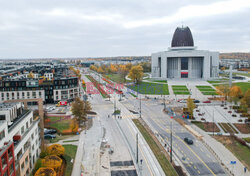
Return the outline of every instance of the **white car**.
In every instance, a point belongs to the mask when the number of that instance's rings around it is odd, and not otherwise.
[[[184,100],[182,100],[178,102],[182,103],[186,103],[188,101]]]

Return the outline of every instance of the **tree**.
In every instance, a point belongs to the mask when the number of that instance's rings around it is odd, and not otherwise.
[[[187,100],[187,108],[190,116],[193,117],[193,112],[196,106],[192,99],[191,100],[190,95]]]
[[[70,125],[70,127],[73,133],[77,133],[78,132],[78,128],[79,126],[76,119],[74,119],[76,118],[72,119],[72,121]]]
[[[125,82],[126,78],[126,74],[127,75],[129,71],[127,67],[125,66],[127,65],[119,65],[118,69],[120,74],[121,74]]]
[[[229,95],[231,100],[236,104],[237,104],[237,103],[240,99],[241,97],[242,99],[242,91],[240,87],[238,86],[232,86],[230,89]]]
[[[143,76],[143,69],[141,65],[135,65],[137,66],[132,66],[132,68],[130,69],[128,77],[130,78],[137,84],[142,80]]]
[[[50,156],[46,156],[43,160],[42,158],[42,166],[45,167],[50,167],[56,170],[60,167],[61,167],[62,163],[62,159],[59,157],[55,155],[48,155]]]
[[[129,63],[125,65],[128,70],[130,70],[132,67],[132,63]]]
[[[26,76],[29,78],[34,78],[34,74],[31,72]]]
[[[94,65],[90,65],[90,70],[97,71],[97,67]]]
[[[116,73],[118,71],[117,67],[113,64],[110,64],[110,70],[112,73]]]
[[[240,101],[242,107],[245,108],[250,108],[250,89],[248,89],[245,93],[243,97]]]
[[[216,87],[216,92],[220,95],[224,97],[225,102],[226,102],[230,92],[230,88],[229,85],[225,84],[226,85],[223,84]]]
[[[59,144],[53,144],[49,146],[48,145],[47,150],[50,154],[51,155],[61,156],[64,155],[65,150],[63,146]]]
[[[40,168],[36,171],[35,176],[46,176],[44,175],[49,176],[56,176],[56,172],[53,168],[47,167],[42,167]]]
[[[87,121],[87,112],[91,110],[92,109],[90,104],[87,100],[86,103],[79,98],[80,97],[76,97],[73,103],[72,102],[72,107],[71,109],[72,113],[76,118],[78,122],[79,126],[83,120],[84,123],[85,122]]]
[[[104,73],[104,69],[103,71],[102,67],[99,67],[97,70],[98,73]]]

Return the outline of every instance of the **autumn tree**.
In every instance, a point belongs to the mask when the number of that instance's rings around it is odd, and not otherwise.
[[[94,65],[90,65],[90,70],[97,71],[98,68]]]
[[[127,65],[119,65],[118,69],[120,74],[121,74],[124,80],[125,82],[126,80],[126,75],[127,75],[129,71],[127,67],[125,66]]]
[[[73,133],[77,133],[78,131],[79,126],[76,119],[74,119],[76,118],[72,119],[70,126],[70,130],[71,129]]]
[[[225,102],[225,104],[227,100],[230,92],[230,88],[229,85],[225,84],[222,84],[216,87],[216,93],[217,93],[222,96],[224,97]]]
[[[243,97],[240,101],[242,107],[246,108],[250,108],[250,89],[248,89],[245,93]]]
[[[137,66],[132,66],[132,68],[130,69],[128,77],[130,78],[137,84],[142,80],[143,76],[143,69],[141,65],[135,65]]]
[[[61,156],[64,155],[65,150],[63,146],[59,144],[53,144],[49,146],[48,145],[47,150],[50,154],[51,155]]]
[[[40,168],[36,171],[35,176],[46,176],[44,175],[49,176],[56,176],[57,175],[54,169],[50,167],[42,167]]]
[[[118,70],[116,66],[117,65],[111,64],[110,65],[110,70],[112,73],[116,73]]]
[[[104,69],[103,71],[102,67],[99,67],[97,70],[98,73],[104,73]]]
[[[193,112],[196,106],[194,102],[190,97],[190,95],[187,100],[187,108],[190,116],[193,117]]]
[[[72,104],[72,109],[71,107],[72,114],[76,117],[76,121],[77,119],[79,126],[81,123],[82,122],[86,122],[87,120],[87,112],[91,110],[92,109],[90,103],[87,101],[83,101],[78,97],[77,96]]]
[[[56,170],[60,167],[61,167],[62,163],[62,159],[56,155],[50,155],[43,158],[45,159],[42,159],[42,166],[45,167],[50,167]]]
[[[26,76],[29,78],[34,78],[34,74],[31,72]]]
[[[132,68],[132,63],[129,63],[125,65],[128,71],[129,70]]]
[[[233,86],[230,88],[229,97],[230,95],[230,100],[234,102],[236,105],[237,103],[240,99],[241,97],[242,99],[242,94],[243,96],[241,88],[238,86]]]

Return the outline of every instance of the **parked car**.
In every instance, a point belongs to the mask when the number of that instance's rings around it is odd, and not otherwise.
[[[202,102],[204,103],[211,103],[211,101],[209,100],[205,101]]]
[[[188,101],[184,100],[182,100],[178,102],[182,103],[186,103]]]
[[[56,136],[52,134],[44,134],[44,139],[52,139],[56,138]]]
[[[193,100],[194,103],[200,103],[200,101],[198,100]]]
[[[50,129],[44,128],[44,134],[54,134],[58,132],[54,129]]]
[[[193,140],[192,140],[187,137],[185,137],[184,140],[187,144],[192,145],[193,144]]]

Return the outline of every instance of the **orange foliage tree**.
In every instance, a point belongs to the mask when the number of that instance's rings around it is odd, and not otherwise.
[[[110,70],[112,73],[116,73],[118,71],[117,67],[113,64],[110,64]]]
[[[51,155],[55,155],[60,156],[64,155],[65,150],[63,146],[59,144],[53,144],[49,146],[48,145],[47,150],[50,154]]]
[[[50,156],[46,156],[43,160],[42,158],[42,166],[45,167],[50,167],[54,169],[55,170],[57,170],[60,166],[61,168],[62,163],[62,159],[59,157],[55,155],[48,155]]]
[[[73,119],[70,125],[70,128],[73,133],[79,132],[78,131],[79,126],[76,119]]]
[[[42,167],[40,168],[36,171],[35,176],[56,176],[56,173],[54,169],[49,167]]]
[[[230,100],[232,100],[236,105],[237,103],[240,99],[241,97],[242,99],[242,94],[243,96],[241,88],[238,86],[233,86],[230,88],[229,97],[230,95]]]

